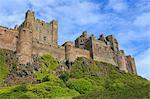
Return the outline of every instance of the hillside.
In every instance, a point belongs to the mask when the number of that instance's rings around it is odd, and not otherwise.
[[[0,82],[1,80],[0,89],[0,98],[3,99],[24,99],[45,98],[66,99],[72,99],[70,98],[79,99],[117,99],[115,98],[124,99],[137,99],[135,98],[145,99],[150,98],[150,82],[142,77],[131,74],[129,74],[119,71],[119,69],[114,66],[113,65],[95,61],[84,58],[79,58],[73,63],[60,63],[56,60],[50,55],[45,55],[41,57],[38,58],[38,68],[34,69],[34,75],[38,81],[33,84],[26,84],[11,86],[9,86],[3,83],[10,71],[9,67],[6,62],[5,52],[1,50],[0,57]]]

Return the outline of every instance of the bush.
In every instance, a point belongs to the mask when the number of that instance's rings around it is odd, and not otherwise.
[[[16,87],[11,91],[16,92],[24,92],[28,91],[27,86],[25,85],[21,85]]]
[[[86,80],[81,78],[82,79],[76,79],[72,80],[74,79],[71,80],[71,79],[67,82],[67,86],[72,89],[74,89],[80,93],[83,94],[89,92],[93,90],[93,86],[92,83]]]
[[[46,54],[48,55],[42,55],[44,56],[40,57],[40,69],[39,67],[38,71],[36,71],[35,75],[36,75],[38,80],[42,80],[45,79],[46,80],[45,76],[46,78],[46,75],[48,75],[59,66],[58,61],[51,56],[52,55]]]
[[[58,77],[61,79],[65,82],[68,81],[69,77],[69,74],[67,73],[63,73],[65,74],[62,74]]]
[[[48,76],[45,76],[42,80],[42,82],[45,82],[50,80]]]

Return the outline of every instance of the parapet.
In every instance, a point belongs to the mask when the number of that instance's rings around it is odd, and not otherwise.
[[[90,37],[92,40],[96,40],[96,38],[93,33]]]
[[[66,42],[61,46],[74,46],[74,43],[70,41]]]
[[[57,23],[58,25],[58,21],[57,20],[53,20],[49,23]]]
[[[26,13],[26,14],[25,18],[29,18],[27,17],[31,15],[34,16],[35,14],[35,12],[30,10],[29,9]]]
[[[103,32],[99,37],[98,40],[105,42],[107,42],[105,37],[104,36]]]

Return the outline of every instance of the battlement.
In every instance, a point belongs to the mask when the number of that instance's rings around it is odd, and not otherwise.
[[[113,35],[109,35],[105,37],[103,33],[97,39],[93,34],[89,36],[87,31],[82,32],[82,33],[74,42],[70,42],[70,41],[66,42],[61,46],[58,45],[58,22],[55,20],[49,21],[51,22],[46,22],[42,20],[36,18],[34,11],[32,11],[28,10],[25,15],[25,19],[23,22],[20,26],[15,26],[15,28],[14,29],[10,29],[6,27],[0,26],[0,48],[5,49],[11,50],[18,53],[16,53],[19,65],[20,64],[28,64],[33,62],[34,61],[33,56],[39,56],[50,53],[53,57],[57,58],[59,61],[63,61],[74,62],[74,60],[78,57],[86,57],[86,58],[104,62],[112,64],[116,66],[122,71],[128,72],[130,73],[137,74],[136,71],[135,61],[133,57],[129,56],[126,56],[123,50],[119,50],[117,38],[116,40]]]

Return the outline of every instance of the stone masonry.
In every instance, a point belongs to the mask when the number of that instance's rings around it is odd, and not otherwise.
[[[116,66],[122,71],[128,72],[133,74],[137,74],[136,69],[134,58],[129,55],[127,57],[122,49],[121,51],[118,46],[118,41],[114,38],[113,34],[106,37],[102,34],[97,40],[93,35],[89,36],[86,31],[83,32],[81,36],[76,39],[75,42],[67,42],[65,43],[61,46],[58,45],[58,22],[54,20],[48,23],[45,22],[41,20],[35,18],[35,15],[33,11],[28,10],[26,13],[24,22],[19,26],[15,26],[15,28],[14,29],[10,29],[6,27],[0,26],[0,48],[10,50],[15,52],[17,57],[18,62],[20,65],[24,65],[29,64],[33,62],[33,56],[42,56],[40,55],[51,53],[52,56],[56,58],[60,61],[65,61],[72,62],[78,57],[84,57],[98,61],[109,63]]]

